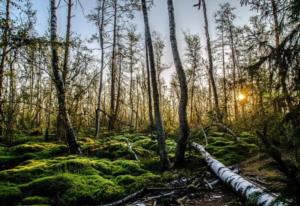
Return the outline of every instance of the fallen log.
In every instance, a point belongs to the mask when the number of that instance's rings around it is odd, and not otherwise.
[[[276,196],[272,194],[265,191],[258,186],[250,182],[244,178],[230,170],[230,169],[217,160],[212,157],[205,149],[202,145],[193,142],[191,145],[193,148],[201,153],[205,159],[209,167],[216,176],[223,182],[228,185],[236,192],[240,195],[247,200],[249,200],[256,205],[261,206],[287,206],[287,204],[283,202],[277,201]]]

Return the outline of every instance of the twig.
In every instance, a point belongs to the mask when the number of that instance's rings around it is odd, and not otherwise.
[[[108,204],[100,205],[103,206],[110,206],[125,205],[123,204],[134,198],[144,193],[145,192],[145,188],[142,189],[134,193],[129,195],[122,199]]]

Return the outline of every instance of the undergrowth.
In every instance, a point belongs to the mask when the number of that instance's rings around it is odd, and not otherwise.
[[[168,181],[192,174],[198,174],[202,170],[197,170],[206,164],[198,153],[187,151],[187,159],[189,163],[184,169],[178,169],[169,171],[162,173],[158,173],[159,169],[159,165],[158,146],[156,140],[151,136],[140,134],[117,134],[113,136],[107,136],[97,140],[87,137],[78,139],[83,152],[83,156],[71,155],[68,154],[68,149],[64,142],[47,142],[43,141],[42,137],[24,136],[20,135],[16,136],[13,145],[9,147],[2,145],[0,147],[0,205],[95,205],[114,201],[140,189],[144,187],[153,185],[158,186],[163,186]],[[251,153],[256,151],[256,146],[248,141],[250,136],[244,135],[241,142],[237,144],[235,143],[223,133],[212,133],[209,138],[208,151],[226,164],[230,164],[243,160]],[[170,158],[173,159],[176,145],[176,140],[170,135],[166,142]],[[135,160],[134,154],[127,149],[130,143],[132,148],[139,158],[139,161]],[[194,136],[194,139],[199,138]]]

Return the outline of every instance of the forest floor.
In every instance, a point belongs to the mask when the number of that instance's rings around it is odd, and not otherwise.
[[[158,148],[156,142],[150,134],[141,134],[123,133],[121,134],[107,134],[101,139],[95,140],[82,134],[79,142],[83,151],[82,156],[68,154],[68,149],[64,143],[57,141],[45,142],[43,136],[33,136],[21,134],[16,135],[12,146],[0,145],[0,205],[98,205],[116,201],[144,188],[149,190],[131,201],[131,205],[197,205],[208,206],[227,205],[235,206],[243,204],[236,194],[222,184],[216,181],[215,177],[210,173],[201,155],[189,149],[186,164],[181,168],[163,172],[159,172],[159,159],[157,153]],[[226,165],[240,170],[242,174],[251,180],[260,184],[276,192],[281,191],[283,187],[283,178],[281,174],[275,171],[272,161],[265,156],[260,154],[256,138],[248,133],[242,133],[240,142],[236,144],[230,136],[221,132],[213,131],[209,133],[207,149],[211,154]],[[176,135],[170,135],[166,141],[170,158],[174,159],[175,139]],[[203,144],[204,142],[200,132],[193,132],[192,140]],[[173,190],[169,188],[178,188]]]

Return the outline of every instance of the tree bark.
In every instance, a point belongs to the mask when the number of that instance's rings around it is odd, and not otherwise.
[[[159,103],[159,96],[157,84],[156,73],[154,58],[152,41],[151,36],[148,19],[148,14],[147,10],[146,1],[145,0],[141,0],[145,27],[145,36],[148,48],[150,65],[152,88],[153,101],[154,105],[155,119],[156,129],[158,134],[157,141],[158,139],[160,160],[162,169],[166,169],[170,168],[170,161],[167,152],[166,148],[165,139],[166,138],[162,120],[161,115]]]
[[[103,79],[104,61],[104,39],[103,35],[104,29],[104,22],[105,4],[105,0],[102,0],[101,8],[101,18],[100,15],[100,9],[97,14],[98,14],[97,18],[98,23],[98,27],[99,39],[101,51],[101,62],[99,87],[98,92],[98,97],[97,101],[98,101],[97,105],[96,114],[96,130],[95,137],[98,138],[99,138],[100,128],[101,119],[100,118],[101,105],[101,101],[103,85]],[[98,2],[101,1],[101,0],[98,0]]]
[[[3,32],[2,41],[3,46],[2,51],[1,59],[0,64],[0,136],[3,135],[4,114],[3,109],[3,85],[4,71],[4,67],[7,56],[8,43],[9,39],[10,31],[10,10],[11,2],[10,0],[6,0],[6,4],[5,11],[6,12],[5,17],[5,27]]]
[[[115,91],[116,73],[116,47],[117,29],[117,0],[114,0],[114,14],[113,33],[113,39],[112,50],[111,75],[111,79],[110,104],[110,115],[108,128],[109,130],[113,130],[114,129],[114,125],[115,119],[114,121],[115,112],[114,114],[115,108]]]
[[[216,85],[214,77],[213,68],[213,59],[212,55],[211,46],[210,37],[208,29],[208,24],[207,13],[206,4],[205,0],[201,0],[202,2],[203,13],[204,17],[205,27],[206,40],[207,48],[208,55],[209,65],[208,71],[213,93],[214,99],[214,105],[218,118],[220,117],[220,113],[218,96],[217,91]]]
[[[151,84],[149,64],[149,56],[148,51],[147,42],[145,42],[146,56],[146,61],[147,77],[147,83],[148,99],[148,110],[149,116],[150,130],[154,129],[153,128],[153,118],[152,101],[151,88]]]
[[[230,43],[231,53],[233,68],[233,96],[234,106],[234,110],[235,120],[239,119],[238,118],[238,113],[239,115],[238,109],[236,93],[236,71],[237,67],[235,54],[234,45],[232,29],[232,25],[229,25],[229,29]]]
[[[186,147],[189,134],[189,127],[187,119],[187,112],[188,94],[188,90],[186,78],[185,73],[183,68],[178,50],[176,36],[176,30],[174,12],[173,0],[167,0],[168,6],[169,20],[170,38],[172,51],[178,79],[179,79],[180,92],[179,111],[180,136],[178,141],[177,144],[176,149],[175,162],[177,165],[183,163],[185,155]]]
[[[224,36],[224,23],[222,20],[222,30],[221,39],[222,55],[222,62],[223,78],[223,88],[224,102],[224,106],[225,116],[229,115],[228,114],[227,101],[227,93],[226,82],[226,78],[225,61],[225,53]]]
[[[65,90],[64,83],[59,67],[58,49],[57,40],[58,39],[57,34],[57,27],[56,4],[56,0],[51,0],[51,17],[50,22],[51,26],[50,30],[51,42],[51,61],[52,69],[54,77],[54,81],[56,88],[57,92],[57,96],[59,108],[59,113],[60,113],[63,120],[63,123],[66,133],[67,142],[71,153],[81,153],[80,147],[79,146],[76,140],[76,136],[71,123],[67,109],[66,104]]]
[[[193,142],[192,145],[193,148],[202,154],[206,162],[213,173],[222,181],[233,189],[237,193],[248,200],[250,199],[255,205],[264,206],[288,206],[284,202],[276,201],[276,197],[273,195],[268,193],[261,188],[254,184],[237,174],[233,172],[219,161],[215,159],[206,151],[202,145]]]

